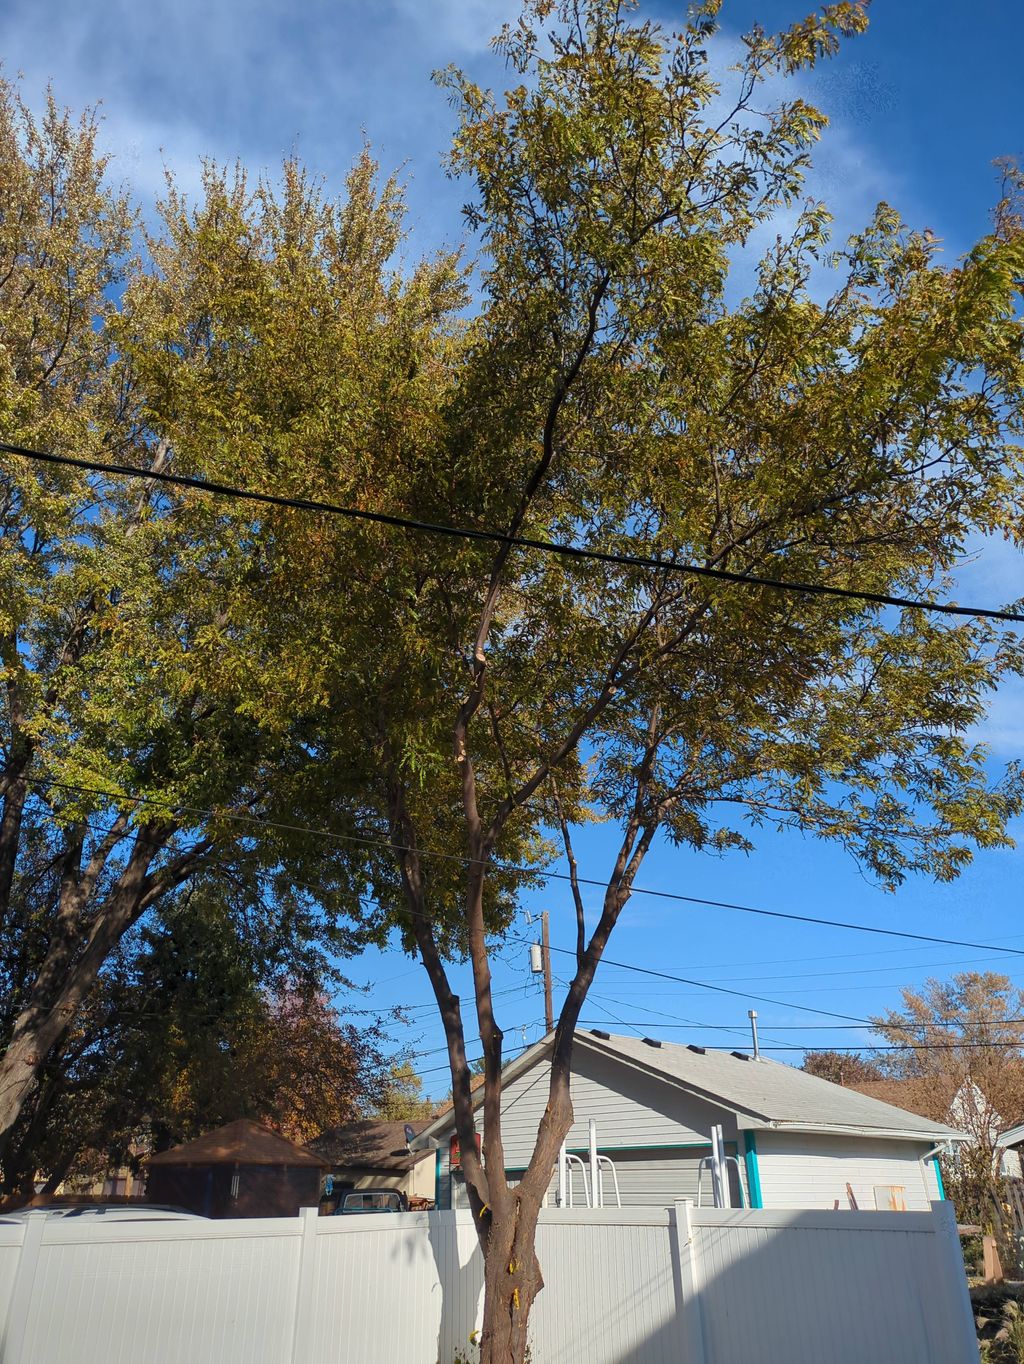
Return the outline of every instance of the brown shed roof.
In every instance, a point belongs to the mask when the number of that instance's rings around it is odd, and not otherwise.
[[[360,1120],[330,1129],[309,1143],[309,1147],[323,1157],[323,1163],[336,1167],[355,1167],[400,1173],[408,1171],[423,1158],[430,1155],[430,1151],[407,1151],[404,1122]],[[417,1134],[427,1125],[427,1119],[409,1123]]]
[[[205,1165],[220,1164],[306,1166],[325,1168],[325,1163],[319,1156],[275,1133],[262,1124],[246,1119],[242,1119],[227,1124],[189,1142],[152,1156],[148,1160],[148,1165]]]

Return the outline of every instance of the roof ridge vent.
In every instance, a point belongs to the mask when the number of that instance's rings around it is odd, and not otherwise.
[[[706,1054],[706,1048],[692,1043],[687,1045],[687,1049],[696,1054],[702,1055]]]
[[[663,1043],[659,1040],[644,1036],[641,1040],[646,1045],[656,1048],[661,1048]]]
[[[610,1035],[608,1032],[597,1029],[590,1029],[591,1035],[603,1040],[610,1040]]]
[[[748,1054],[738,1051],[732,1051],[730,1054],[737,1059],[745,1061],[749,1061],[751,1058]]]

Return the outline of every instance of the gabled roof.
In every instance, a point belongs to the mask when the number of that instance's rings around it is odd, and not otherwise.
[[[641,1039],[577,1031],[574,1046],[615,1060],[735,1114],[741,1130],[766,1129],[913,1139],[934,1143],[966,1139],[963,1134],[946,1125],[822,1079],[774,1060],[665,1042],[654,1045]],[[505,1084],[547,1058],[553,1043],[550,1034],[505,1068]],[[431,1137],[453,1125],[450,1113],[434,1120],[424,1131]],[[475,1097],[475,1104],[482,1102],[482,1095]]]
[[[204,1165],[223,1164],[324,1167],[325,1163],[322,1158],[282,1137],[259,1123],[244,1118],[222,1126],[192,1141],[149,1157],[147,1165]]]
[[[325,1163],[335,1168],[352,1167],[402,1173],[408,1171],[421,1160],[434,1154],[429,1150],[408,1151],[406,1146],[405,1123],[400,1121],[359,1120],[330,1129],[309,1143],[309,1149],[323,1157]],[[418,1135],[427,1125],[426,1119],[408,1123]]]

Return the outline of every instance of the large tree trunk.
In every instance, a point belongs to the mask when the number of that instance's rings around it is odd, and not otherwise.
[[[548,1102],[542,1118],[530,1164],[518,1186],[509,1191],[502,1207],[493,1214],[485,1251],[485,1285],[483,1327],[481,1337],[481,1364],[523,1364],[527,1357],[529,1317],[535,1299],[545,1285],[535,1246],[538,1215],[551,1178],[559,1148],[572,1125],[573,1115],[569,1084],[569,1076],[575,1016],[567,1023],[560,1021],[554,1044]],[[571,1016],[574,1004],[566,1002]]]
[[[529,1316],[536,1297],[543,1287],[543,1278],[535,1250],[536,1225],[542,1199],[532,1192],[521,1193],[519,1188],[512,1191],[504,1213],[492,1218],[485,1262],[485,1294],[480,1356],[481,1364],[523,1364],[527,1357]]]

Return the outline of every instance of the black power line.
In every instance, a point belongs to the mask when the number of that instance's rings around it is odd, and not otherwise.
[[[952,616],[989,619],[1024,624],[1024,614],[1000,609],[967,607],[814,583],[787,581],[654,557],[628,555],[590,549],[488,529],[456,526],[314,500],[248,490],[191,476],[146,469],[130,465],[82,459],[0,442],[0,451],[29,460],[105,474],[144,479],[224,497],[328,515],[454,539],[478,541],[536,550],[565,558],[674,573],[745,586],[762,587],[795,594],[826,596],[879,605],[915,609]]]
[[[870,1052],[937,1051],[958,1051],[964,1049],[993,1049],[1003,1051],[1015,1048],[1015,1044],[1010,1042],[1001,1043],[995,1042],[950,1042],[948,1043],[915,1043],[883,1045],[871,1047]],[[761,1050],[800,1052],[806,1052],[814,1049],[796,1045],[782,1046],[774,1045]],[[827,1050],[838,1052],[859,1052],[861,1049],[853,1045],[838,1045]]]

